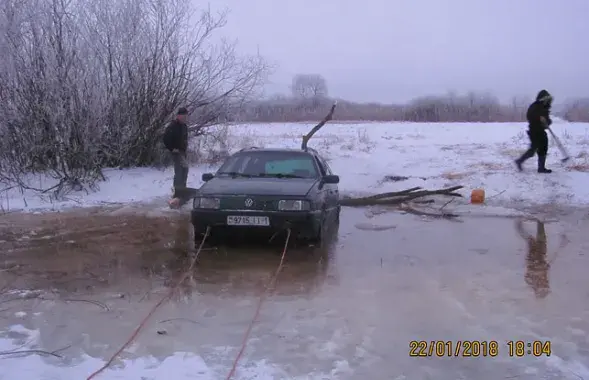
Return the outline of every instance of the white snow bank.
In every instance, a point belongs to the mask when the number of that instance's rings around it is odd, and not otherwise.
[[[361,124],[327,124],[314,136],[309,145],[317,149],[327,157],[334,172],[341,177],[340,188],[342,193],[369,193],[398,190],[416,186],[431,188],[460,184],[465,186],[466,202],[471,189],[482,188],[486,190],[489,206],[519,206],[544,204],[589,205],[589,150],[589,123],[555,123],[552,128],[560,137],[572,157],[565,166],[559,161],[562,157],[552,141],[547,166],[555,170],[551,175],[536,174],[535,157],[526,162],[524,173],[518,173],[512,161],[525,150],[528,144],[525,124],[479,123],[366,123]],[[90,194],[83,192],[71,194],[65,200],[51,202],[29,191],[22,194],[14,189],[0,193],[0,204],[4,209],[29,211],[58,210],[67,207],[97,206],[112,203],[153,202],[165,199],[170,194],[173,172],[171,168],[163,170],[141,168],[124,170],[109,169],[104,172],[108,180],[100,184],[100,190]],[[299,147],[302,136],[312,127],[312,123],[291,123],[287,124],[269,124],[237,125],[229,127],[230,149],[234,150],[247,145],[282,147]],[[195,166],[190,169],[189,186],[200,187],[202,173],[217,168],[208,166]],[[410,177],[405,181],[383,183],[382,178],[387,175]]]

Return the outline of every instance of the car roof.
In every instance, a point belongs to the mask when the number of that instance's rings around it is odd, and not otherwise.
[[[311,148],[308,148],[305,150],[293,148],[268,148],[248,147],[250,148],[245,148],[238,151],[237,153],[260,152],[273,152],[296,153],[307,153],[313,155],[318,155],[318,152]]]

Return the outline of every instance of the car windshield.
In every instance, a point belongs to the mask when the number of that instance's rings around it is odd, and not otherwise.
[[[313,156],[304,152],[298,152],[262,151],[260,152],[250,152],[238,153],[228,158],[218,171],[217,175],[226,175],[246,177],[267,177],[290,178],[318,178],[318,171]]]

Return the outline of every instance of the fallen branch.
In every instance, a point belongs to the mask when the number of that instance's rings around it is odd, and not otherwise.
[[[358,199],[375,200],[394,197],[399,196],[406,195],[412,192],[423,189],[420,187],[414,187],[412,188],[396,192],[391,192],[383,193],[365,197],[358,198]]]
[[[44,356],[51,356],[59,358],[63,358],[63,356],[57,353],[63,351],[72,346],[70,345],[67,346],[53,351],[48,351],[36,349],[26,350],[18,350],[4,351],[0,352],[0,356],[15,355],[25,355],[36,354]]]
[[[22,300],[29,300],[33,299],[45,301],[57,301],[60,299],[47,298],[40,295],[28,295],[23,297],[15,297],[0,301],[0,304],[2,304]],[[92,300],[80,299],[63,299],[64,302],[82,302],[92,304],[102,308],[107,311],[110,311],[110,308],[105,304],[101,302]]]
[[[160,321],[158,322],[160,323],[164,323],[176,321],[185,321],[190,322],[196,324],[200,324],[200,323],[191,319],[185,318],[171,318],[173,319],[168,319]]]
[[[80,299],[65,299],[62,301],[69,302],[82,302],[92,304],[97,306],[107,311],[110,311],[109,307],[105,304],[101,302],[92,300]]]
[[[421,210],[419,210],[407,204],[404,204],[399,207],[399,209],[407,213],[420,216],[424,216],[434,218],[443,218],[441,219],[456,218],[460,215],[445,212],[437,213],[429,212]]]
[[[399,205],[410,201],[417,198],[435,195],[440,195],[458,197],[462,197],[462,195],[454,191],[458,190],[464,187],[462,186],[455,186],[447,188],[434,190],[423,190],[419,187],[417,187],[397,192],[383,193],[365,197],[354,198],[350,197],[341,199],[339,203],[343,206],[353,207],[383,205]]]
[[[318,123],[315,127],[313,127],[309,133],[303,136],[303,139],[301,147],[302,150],[306,150],[308,142],[316,132],[324,126],[328,121],[332,120],[333,116],[337,104],[337,100],[332,106],[329,112],[325,117],[325,118]]]
[[[40,350],[22,350],[22,351],[2,352],[0,352],[0,356],[12,355],[25,354],[37,354],[41,355],[52,356],[60,358],[62,358],[62,356],[58,354],[51,352]]]

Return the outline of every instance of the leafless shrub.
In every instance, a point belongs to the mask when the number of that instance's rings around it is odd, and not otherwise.
[[[343,121],[398,121],[421,122],[517,122],[525,120],[525,112],[529,104],[526,99],[515,98],[508,104],[500,104],[498,100],[489,94],[481,94],[471,93],[463,96],[453,95],[421,97],[405,105],[399,104],[359,103],[338,99],[338,110],[334,115],[334,120]],[[241,122],[297,122],[317,120],[322,117],[323,109],[333,103],[334,99],[324,98],[318,98],[311,100],[305,100],[298,96],[289,97],[277,95],[268,99],[255,102],[241,112],[237,118]]]
[[[343,121],[386,121],[401,120],[403,115],[402,111],[403,107],[396,105],[385,105],[374,103],[366,103],[366,104],[350,102],[343,99],[332,99],[326,98],[313,101],[303,101],[299,99],[280,95],[277,95],[265,100],[260,100],[253,102],[238,115],[236,116],[236,120],[243,122],[310,122],[318,120],[324,117],[325,109],[329,107],[337,100],[338,104],[338,109],[334,116],[334,120]]]
[[[499,104],[498,99],[489,94],[482,94],[470,93],[465,96],[459,96],[451,94],[444,96],[432,96],[419,98],[414,100],[405,108],[403,120],[407,121],[424,122],[494,122],[523,121],[527,105],[522,107],[517,104],[510,107]]]
[[[198,11],[191,6],[190,0],[123,0],[114,2],[106,0],[4,0],[0,6],[0,46],[4,55],[0,64],[0,179],[26,187],[32,187],[27,181],[27,173],[45,173],[55,181],[41,191],[90,188],[102,178],[102,167],[148,166],[163,161],[164,151],[161,146],[161,135],[166,123],[179,105],[191,109],[191,133],[201,135],[205,127],[226,121],[254,96],[264,80],[269,68],[260,56],[241,57],[236,54],[235,44],[229,41],[214,42],[215,33],[226,24],[226,13],[215,14],[208,9]]]
[[[579,99],[575,99],[567,102],[562,113],[564,119],[570,122],[589,122],[589,98],[583,98]]]
[[[319,74],[298,74],[293,77],[291,87],[292,96],[298,102],[297,107],[299,110],[314,111],[322,104],[323,100],[327,98],[328,92],[327,82],[323,76]]]
[[[365,144],[367,145],[371,143],[371,141],[366,129],[359,129],[361,130],[357,130],[357,138],[360,143]]]
[[[256,146],[261,147],[263,146],[254,135],[242,132],[238,133],[232,133],[234,128],[228,125],[222,125],[207,129],[204,133],[196,137],[190,145],[189,161],[193,163],[204,163],[212,165],[220,164],[233,153],[240,149]]]

